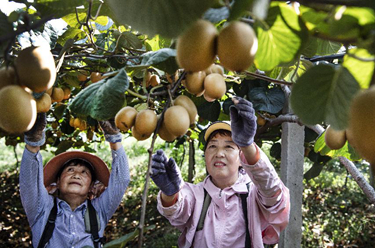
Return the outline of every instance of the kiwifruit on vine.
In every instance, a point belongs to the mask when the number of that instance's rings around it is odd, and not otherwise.
[[[187,71],[195,72],[204,70],[210,66],[214,61],[216,53],[216,40],[218,32],[215,26],[210,22],[206,20],[200,19],[189,27],[179,36],[177,40],[176,51],[176,59],[179,66]]]
[[[19,54],[15,61],[16,72],[18,76],[19,84],[25,86],[30,89],[34,92],[40,93],[52,87],[55,81],[56,77],[56,71],[55,62],[52,54],[50,50],[44,47],[39,46],[39,47],[32,46],[22,50]]]
[[[153,110],[147,109],[145,109],[138,112],[135,119],[134,128],[136,129],[136,133],[138,133],[141,137],[146,136],[150,137],[156,128],[157,124],[157,116]]]
[[[226,91],[226,85],[224,77],[221,74],[217,73],[212,73],[205,77],[204,83],[204,87],[205,91],[204,92],[204,98],[208,101],[213,101],[222,98]]]
[[[183,95],[179,95],[174,101],[174,105],[178,105],[184,107],[187,111],[189,115],[190,125],[194,124],[197,117],[197,108],[193,101],[187,96]]]
[[[170,133],[167,129],[165,124],[164,119],[163,120],[160,125],[158,132],[159,137],[165,141],[170,142],[174,141],[174,140],[178,137]]]
[[[91,82],[94,83],[98,82],[99,81],[103,78],[100,72],[91,72],[90,77]]]
[[[349,122],[348,127],[346,131],[347,139],[348,141],[360,155],[374,166],[375,166],[375,87],[371,86],[369,89],[361,91],[355,95],[352,101],[349,112]]]
[[[70,98],[71,93],[71,89],[68,87],[64,87],[63,89],[64,95],[63,100],[66,100]]]
[[[49,111],[51,106],[52,101],[50,95],[46,94],[48,93],[43,93],[41,97],[37,99],[36,100],[37,113],[44,113]]]
[[[256,52],[258,47],[258,43],[256,35],[254,31],[251,26],[245,23],[238,21],[232,21],[220,31],[217,41],[217,54],[219,58],[220,62],[226,69],[234,71],[241,71],[245,70],[253,63]]]
[[[4,67],[0,68],[0,89],[1,89],[6,86],[11,85],[17,84],[16,83],[16,76],[15,71],[13,67],[9,66],[10,67]]]
[[[59,87],[53,87],[52,94],[51,96],[52,102],[61,102],[64,98],[65,94],[63,89]]]
[[[345,144],[347,140],[346,135],[346,130],[336,130],[329,125],[326,130],[325,135],[325,142],[328,147],[333,150],[341,149]]]
[[[152,75],[151,75],[149,80],[148,80],[146,84],[147,88],[149,86],[154,87],[160,84],[160,77],[158,75],[154,74]]]
[[[224,75],[224,69],[221,65],[215,64],[213,64],[205,70],[206,75],[208,75],[212,73],[218,73],[222,75]]]
[[[164,122],[169,133],[173,135],[178,137],[184,135],[188,129],[190,125],[190,119],[188,111],[183,107],[178,105],[175,105],[170,107],[165,111],[164,116]]]
[[[149,138],[150,137],[152,133],[140,133],[140,132],[136,130],[135,126],[134,126],[131,128],[132,136],[139,141],[145,140]]]
[[[184,85],[187,91],[192,94],[198,96],[202,94],[204,90],[204,80],[206,76],[206,73],[203,71],[199,71],[197,72],[188,72],[186,75]]]
[[[128,106],[126,106],[124,107],[118,111],[115,117],[115,123],[116,127],[120,129],[121,131],[126,132],[134,126],[136,117],[138,113],[138,112],[134,107]]]
[[[31,129],[35,122],[37,113],[36,102],[34,98],[31,94],[27,92],[21,87],[17,85],[10,85],[5,87],[0,90],[0,128],[11,134],[17,134],[22,133]]]

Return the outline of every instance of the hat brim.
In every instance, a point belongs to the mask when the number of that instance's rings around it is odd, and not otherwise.
[[[229,123],[224,122],[220,121],[221,122],[216,122],[210,125],[207,129],[205,133],[204,138],[205,142],[207,142],[207,140],[214,131],[219,130],[226,130],[231,132],[231,127]]]
[[[65,152],[58,155],[54,157],[45,165],[44,170],[44,183],[45,187],[50,185],[55,182],[56,182],[56,178],[57,174],[63,165],[68,161],[74,159],[83,159],[89,162],[93,167],[95,173],[96,179],[102,183],[107,187],[108,185],[110,173],[108,167],[104,161],[95,155],[86,152],[78,151],[68,151],[70,152]]]

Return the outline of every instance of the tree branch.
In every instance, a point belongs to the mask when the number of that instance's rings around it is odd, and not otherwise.
[[[370,203],[375,204],[375,191],[373,187],[369,184],[362,174],[356,167],[353,162],[344,157],[339,157],[339,160],[345,167],[350,174],[357,183],[367,197],[370,202]]]

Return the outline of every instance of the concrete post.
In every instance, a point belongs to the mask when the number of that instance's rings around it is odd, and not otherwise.
[[[304,154],[304,127],[296,123],[286,123],[288,122],[282,124],[282,130],[281,173],[281,179],[288,188],[290,192],[290,196],[291,206],[289,224],[286,229],[282,232],[279,243],[279,248],[297,248],[301,247],[302,229],[302,209],[303,187],[303,176]]]

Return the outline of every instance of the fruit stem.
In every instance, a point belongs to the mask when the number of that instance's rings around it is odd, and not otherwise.
[[[128,88],[127,92],[132,95],[142,99],[145,100],[147,99],[147,96],[142,95],[133,91],[129,89]]]

